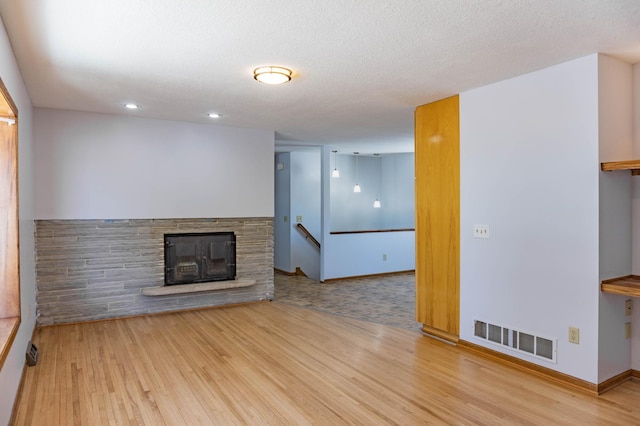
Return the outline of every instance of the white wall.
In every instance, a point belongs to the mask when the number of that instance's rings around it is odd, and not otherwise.
[[[483,345],[473,337],[473,319],[485,320],[558,340],[557,364],[552,363],[495,346],[488,347],[593,383],[597,382],[598,346],[598,97],[597,54],[463,93],[460,97],[461,160],[461,339]],[[489,224],[490,239],[474,239],[472,232],[474,224]],[[567,340],[569,326],[580,327],[580,345],[570,344]]]
[[[283,153],[277,153],[275,157],[275,192],[274,196],[275,200],[274,231],[274,267],[282,271],[289,272],[295,272],[295,267],[291,263],[291,230],[292,232],[290,210],[291,192],[290,183],[291,179],[290,168],[290,153],[285,152]]]
[[[274,214],[274,181],[273,168],[274,132],[141,118],[123,115],[113,115],[35,108],[36,219],[192,218],[211,217],[268,217]]]
[[[402,232],[379,232],[352,234],[324,235],[324,259],[323,280],[338,278],[389,273],[403,271],[410,271],[415,269],[415,231],[404,231]]]
[[[19,203],[21,303],[22,320],[17,335],[0,371],[0,425],[8,424],[25,362],[25,354],[28,342],[31,338],[35,324],[35,279],[34,246],[33,160],[32,107],[5,30],[4,25],[0,22],[0,76],[18,109]]]
[[[632,271],[632,205],[631,174],[627,171],[619,172],[600,172],[599,180],[600,206],[599,212],[600,246],[600,266],[599,279],[606,279],[629,275]],[[632,126],[632,66],[610,57],[600,55],[598,60],[599,132],[599,162],[633,159]],[[624,302],[627,297],[599,292],[599,353],[598,383],[631,369],[631,341],[625,338],[625,309]]]

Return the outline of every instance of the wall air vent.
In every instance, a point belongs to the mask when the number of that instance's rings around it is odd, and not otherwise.
[[[492,344],[510,348],[512,350],[526,353],[532,356],[556,363],[557,343],[557,339],[551,339],[539,336],[532,333],[526,332],[479,320],[474,320],[474,337],[480,340],[486,341]]]

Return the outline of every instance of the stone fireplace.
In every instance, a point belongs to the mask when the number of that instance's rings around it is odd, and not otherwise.
[[[273,217],[252,217],[247,218],[159,219],[70,220],[36,220],[36,282],[37,324],[44,325],[68,323],[233,304],[273,299]],[[235,276],[236,280],[216,281],[209,287],[216,290],[191,293],[161,293],[153,298],[144,294],[150,288],[174,289],[182,285],[165,285],[165,235],[179,236],[211,233],[232,235],[235,240],[235,262],[225,259],[224,263],[235,263],[235,270],[224,273]],[[222,253],[209,247],[205,238],[204,249],[201,242],[200,248],[209,260],[187,261],[182,249],[175,254],[182,259],[181,274],[183,278],[196,267],[217,275],[221,268]],[[202,281],[188,287],[209,286]]]

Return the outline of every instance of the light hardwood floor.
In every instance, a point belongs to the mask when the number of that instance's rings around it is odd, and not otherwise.
[[[640,390],[637,382],[628,382],[598,398],[566,389],[412,331],[341,317],[276,302],[262,302],[247,305],[38,329],[34,339],[42,354],[37,367],[28,367],[16,417],[16,425],[58,425],[145,424],[149,425],[220,424],[520,424],[640,424]]]

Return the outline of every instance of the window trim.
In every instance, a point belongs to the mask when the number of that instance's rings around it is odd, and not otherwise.
[[[0,369],[1,369],[15,340],[21,321],[21,302],[19,232],[18,169],[18,110],[1,78],[0,79],[0,115],[14,120],[14,124],[0,123],[0,125],[8,126],[13,130],[6,132],[2,132],[0,146],[3,151],[0,159],[11,172],[8,180],[1,183],[8,186],[9,201],[6,212],[0,212],[0,217],[6,219],[6,228],[10,231],[0,237],[0,245],[4,246],[1,251],[6,269],[1,270],[0,289]],[[5,226],[2,222],[0,226]]]

